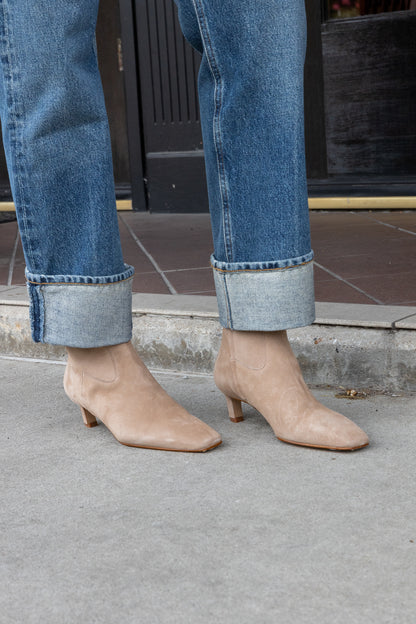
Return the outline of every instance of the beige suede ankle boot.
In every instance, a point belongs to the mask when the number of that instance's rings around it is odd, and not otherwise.
[[[215,383],[226,396],[230,419],[235,422],[243,420],[241,401],[249,404],[258,410],[269,423],[279,439],[292,444],[335,450],[355,450],[367,446],[369,442],[366,434],[350,420],[342,415],[325,407],[315,399],[304,382],[300,367],[288,341],[286,331],[266,332],[239,331],[223,329],[222,341],[214,372]]]
[[[67,347],[68,362],[64,378],[64,390],[71,400],[80,406],[85,425],[91,427],[97,425],[96,417],[100,419],[120,443],[128,446],[175,451],[204,452],[217,446],[222,442],[219,433],[189,413],[165,392],[148,370],[141,360],[130,342],[113,346],[86,349]]]

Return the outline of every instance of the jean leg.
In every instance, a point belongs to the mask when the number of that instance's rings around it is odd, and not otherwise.
[[[303,71],[306,47],[306,20],[304,0],[177,0],[184,35],[202,54],[198,82],[200,109],[214,246],[212,259],[221,323],[224,327],[243,330],[277,330],[311,324],[315,317],[313,278],[313,253],[311,249],[304,144]]]
[[[82,347],[95,347],[129,341],[131,334],[131,279],[134,269],[123,263],[116,210],[111,147],[108,122],[96,54],[95,34],[98,0],[0,0],[0,111],[5,152],[26,262],[26,273],[31,303],[32,336],[35,341]]]

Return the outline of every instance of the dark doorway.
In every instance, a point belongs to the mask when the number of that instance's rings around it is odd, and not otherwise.
[[[357,1],[306,0],[308,23],[308,47],[305,68],[305,135],[309,192],[311,196],[334,195],[412,195],[416,193],[416,160],[413,153],[416,130],[415,106],[416,82],[416,11],[398,9],[403,6],[409,10],[414,0],[390,0]],[[126,78],[128,82],[137,78],[139,105],[128,115],[140,114],[142,156],[146,186],[145,203],[152,212],[200,212],[208,209],[196,85],[200,57],[182,37],[173,0],[134,0],[134,15],[136,56],[128,60]],[[350,13],[345,13],[347,3],[352,6]]]

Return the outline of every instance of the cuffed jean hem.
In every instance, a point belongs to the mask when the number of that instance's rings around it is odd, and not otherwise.
[[[220,322],[223,327],[236,330],[257,331],[274,331],[310,325],[315,319],[315,304],[313,274],[313,250],[306,255],[280,261],[267,262],[227,263],[218,261],[211,255],[219,312]]]
[[[32,337],[34,341],[56,345],[63,345],[73,347],[88,348],[112,345],[130,341],[132,334],[132,280],[135,268],[125,264],[125,271],[116,275],[94,277],[61,275],[50,276],[30,273],[26,270],[26,277],[30,300],[30,314]]]

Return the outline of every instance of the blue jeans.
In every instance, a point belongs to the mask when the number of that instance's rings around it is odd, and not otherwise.
[[[8,169],[25,254],[33,340],[82,348],[127,342],[131,336],[131,286],[134,269],[123,262],[117,222],[109,129],[96,55],[95,28],[98,0],[0,0],[0,112]],[[211,258],[222,326],[242,330],[275,330],[308,325],[314,320],[313,267],[309,227],[304,146],[303,103],[303,69],[306,41],[305,0],[176,0],[183,35],[202,55],[198,86],[214,250]]]

